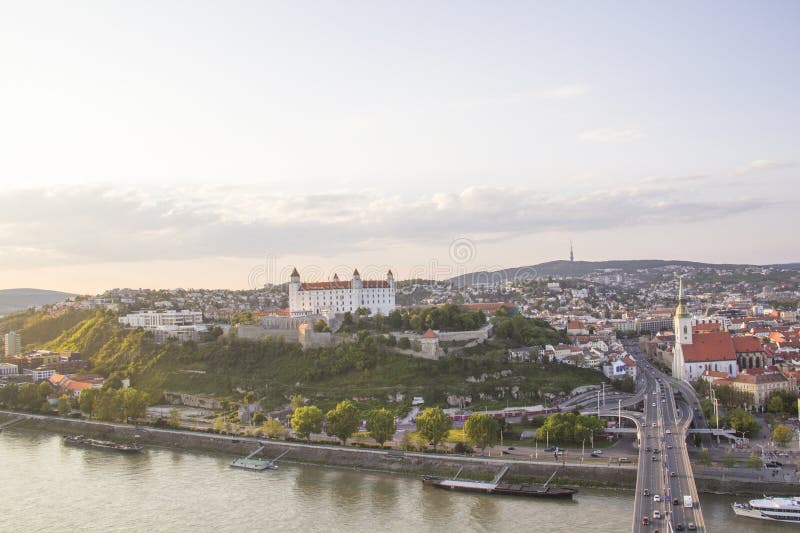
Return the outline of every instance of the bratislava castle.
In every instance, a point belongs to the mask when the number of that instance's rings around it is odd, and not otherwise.
[[[301,282],[299,273],[295,267],[291,275],[289,287],[289,304],[291,316],[302,316],[316,314],[324,314],[328,315],[349,312],[354,312],[361,307],[369,309],[372,314],[381,313],[385,315],[395,309],[396,286],[392,272],[388,272],[385,280],[362,280],[357,269],[353,273],[352,279],[348,281],[340,280],[336,274],[332,281],[320,282]]]

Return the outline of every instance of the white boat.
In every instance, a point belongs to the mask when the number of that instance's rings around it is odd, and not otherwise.
[[[785,522],[792,522],[800,524],[800,497],[793,497],[789,498],[781,497],[765,497],[764,498],[751,500],[747,503],[734,503],[732,507],[736,515],[767,520]]]

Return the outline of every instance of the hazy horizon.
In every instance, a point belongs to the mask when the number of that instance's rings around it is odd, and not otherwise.
[[[391,268],[401,280],[418,271],[436,274],[524,266],[567,257],[572,239],[577,260],[662,258],[717,263],[777,264],[798,261],[794,223],[800,202],[798,72],[800,3],[789,1],[648,4],[521,3],[498,6],[477,2],[441,3],[346,2],[319,6],[258,2],[130,3],[88,2],[4,3],[0,8],[0,60],[7,83],[0,85],[0,288],[33,287],[92,294],[112,287],[173,287],[250,288],[255,280],[281,282],[292,267],[324,273]]]

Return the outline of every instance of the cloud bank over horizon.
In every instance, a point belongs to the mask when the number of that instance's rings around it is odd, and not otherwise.
[[[483,186],[466,188],[458,192],[430,192],[407,197],[374,190],[286,194],[246,187],[200,187],[192,189],[166,186],[147,191],[107,186],[60,187],[7,190],[0,192],[0,204],[7,207],[0,212],[0,268],[38,268],[57,262],[86,264],[227,257],[260,257],[265,250],[277,255],[314,252],[323,256],[344,256],[380,246],[402,246],[412,254],[414,247],[444,245],[455,235],[469,235],[484,243],[549,232],[580,233],[636,226],[642,227],[716,220],[774,207],[776,201],[756,195],[716,194],[705,197],[697,191],[687,198],[681,177],[644,179],[638,186],[587,190],[572,194],[548,194],[528,189]],[[706,178],[692,177],[695,188]]]

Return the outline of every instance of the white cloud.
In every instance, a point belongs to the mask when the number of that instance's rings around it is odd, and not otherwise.
[[[323,256],[343,256],[382,246],[407,246],[411,255],[416,248],[443,243],[452,235],[479,234],[488,239],[503,239],[552,231],[606,230],[638,225],[667,225],[679,214],[682,221],[710,220],[768,207],[772,204],[760,198],[702,199],[702,183],[690,201],[678,192],[683,182],[667,179],[643,181],[634,187],[611,190],[587,190],[579,195],[549,196],[534,190],[497,187],[471,187],[459,192],[427,193],[408,199],[370,190],[297,195],[279,194],[259,188],[205,187],[194,190],[166,187],[145,193],[100,187],[77,187],[54,190],[38,189],[0,191],[0,205],[9,206],[0,212],[0,268],[39,267],[56,263],[88,264],[225,257],[236,258],[261,257],[266,251],[275,255],[312,253]]]
[[[583,84],[571,84],[544,91],[541,93],[543,97],[554,99],[562,99],[571,98],[584,95],[590,91],[590,86]]]
[[[768,171],[787,167],[792,165],[786,163],[782,163],[766,160],[754,160],[736,168],[735,173],[737,175],[741,175],[756,171]]]
[[[641,139],[645,137],[644,133],[636,129],[618,129],[605,128],[593,130],[585,131],[579,134],[579,139],[584,140],[598,142],[623,142]]]

